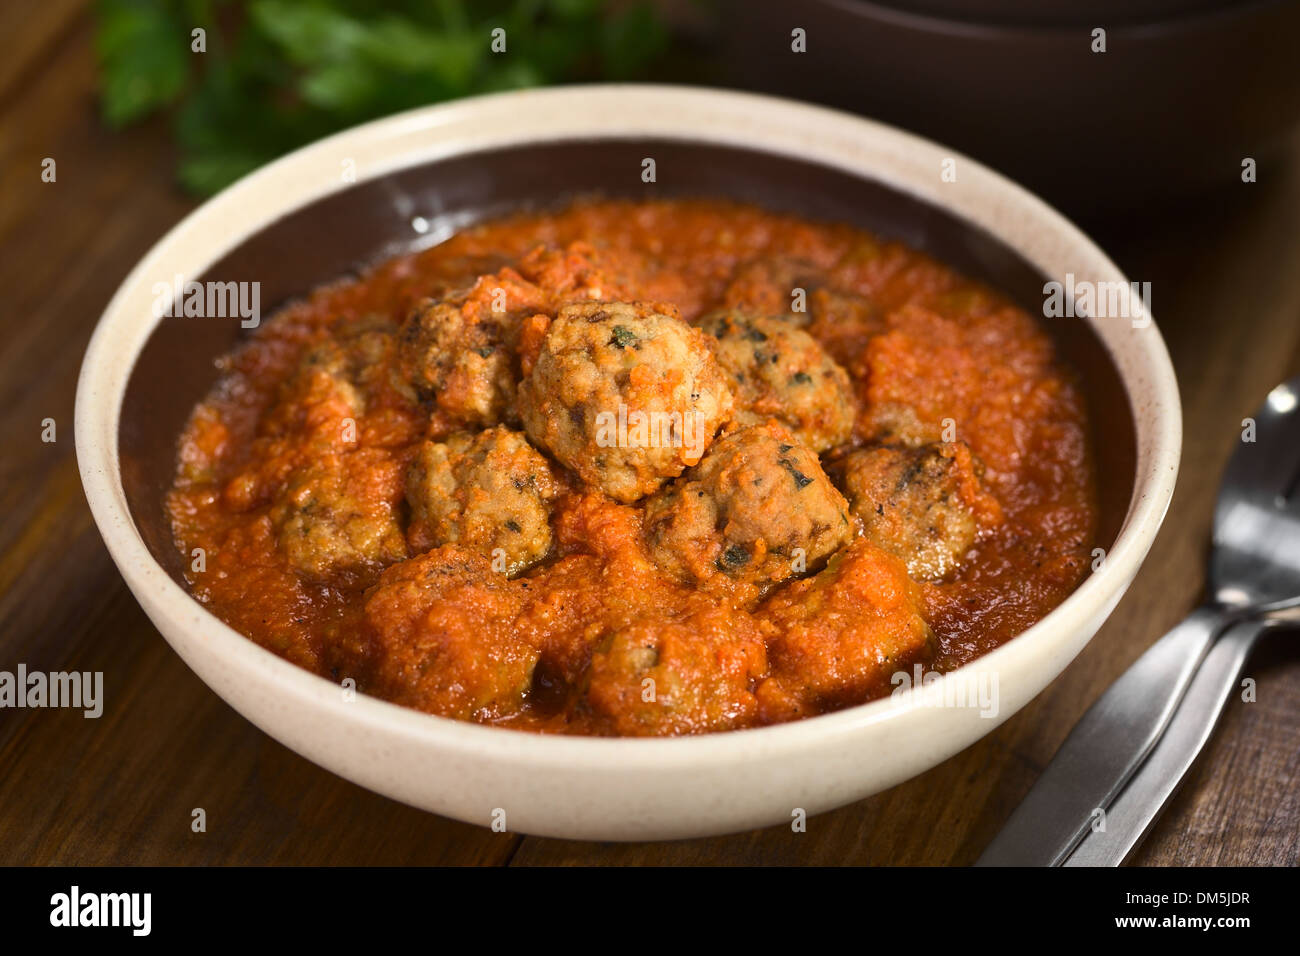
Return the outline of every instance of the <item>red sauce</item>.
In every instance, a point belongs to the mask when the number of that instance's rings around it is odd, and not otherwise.
[[[177,545],[186,556],[201,547],[206,567],[188,575],[194,595],[221,619],[271,651],[332,680],[354,679],[361,690],[431,712],[529,730],[603,734],[678,734],[756,726],[846,706],[888,693],[890,674],[918,663],[943,671],[965,664],[1015,636],[1059,604],[1084,574],[1097,518],[1082,396],[1035,321],[1001,295],[912,250],[843,225],[823,224],[722,201],[632,202],[588,201],[556,214],[524,214],[470,228],[432,249],[382,263],[359,279],[321,287],[262,325],[246,345],[221,360],[222,378],[181,435],[176,481],[167,502]],[[559,303],[596,298],[663,304],[689,323],[724,305],[758,314],[789,312],[796,287],[804,292],[806,330],[848,374],[857,411],[850,440],[823,461],[902,430],[958,463],[962,499],[980,530],[957,567],[934,580],[909,578],[905,559],[858,534],[827,566],[766,587],[722,577],[705,587],[665,572],[648,548],[644,501],[619,504],[554,462],[553,542],[545,559],[509,580],[471,549],[452,544],[420,552],[405,540],[407,471],[424,441],[445,439],[457,425],[398,378],[398,360],[379,346],[363,368],[364,410],[345,406],[300,369],[308,351],[332,340],[340,323],[370,319],[392,333],[421,299],[458,293],[467,310],[504,293],[515,329],[515,375],[530,370]],[[313,576],[289,559],[286,546],[314,547],[312,527],[287,540],[283,519],[297,489],[327,487],[358,510],[397,516],[370,561]],[[338,440],[339,424],[354,421],[352,440]]]

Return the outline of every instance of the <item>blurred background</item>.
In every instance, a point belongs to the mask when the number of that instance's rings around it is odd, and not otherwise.
[[[1292,0],[852,0],[499,0],[102,0],[94,9],[100,114],[108,127],[119,130],[155,117],[168,124],[177,150],[176,181],[193,195],[208,195],[277,155],[336,130],[403,109],[479,93],[555,83],[643,80],[748,88],[825,103],[915,130],[987,162],[1085,220],[1240,182],[1248,164],[1273,164],[1288,146],[1300,115],[1300,4]]]

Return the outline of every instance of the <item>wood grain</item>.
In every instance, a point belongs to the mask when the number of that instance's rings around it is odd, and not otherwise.
[[[72,441],[72,412],[77,370],[89,334],[111,292],[135,260],[192,206],[172,185],[173,155],[161,125],[109,134],[96,118],[91,33],[80,2],[58,2],[7,27],[22,55],[0,66],[0,163],[6,189],[0,212],[0,404],[0,669],[104,670],[106,710],[98,721],[67,711],[0,711],[0,863],[619,864],[967,864],[979,854],[1091,701],[1199,598],[1211,509],[1220,472],[1246,417],[1274,383],[1300,370],[1300,156],[1261,170],[1259,183],[1182,208],[1101,225],[1093,231],[1131,277],[1153,282],[1153,305],[1179,374],[1186,418],[1184,466],[1168,520],[1128,597],[1075,663],[1037,699],[988,737],[912,782],[810,821],[805,834],[782,827],[720,838],[664,844],[594,845],[499,834],[418,812],[344,782],[273,742],[220,701],[171,652],[126,590],[95,531],[80,489]],[[1300,856],[1300,661],[1293,636],[1276,635],[1249,664],[1258,685],[1257,703],[1233,701],[1211,746],[1137,858],[1143,864],[1297,864]],[[48,155],[58,161],[57,183],[40,182],[40,161]],[[41,420],[57,420],[57,442],[41,442]],[[206,810],[207,832],[191,832],[191,813]]]

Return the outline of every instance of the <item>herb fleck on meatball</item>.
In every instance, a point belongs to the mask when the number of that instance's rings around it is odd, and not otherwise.
[[[771,422],[732,432],[716,441],[697,467],[657,494],[645,506],[645,528],[650,552],[660,566],[683,580],[704,582],[720,573],[733,580],[765,586],[820,566],[829,555],[847,543],[853,535],[846,502],[824,473],[815,454],[795,441],[785,429]]]
[[[528,436],[593,487],[627,504],[647,495],[700,459],[718,428],[729,419],[733,398],[706,335],[680,321],[671,306],[595,301],[564,307],[548,328],[532,370],[520,388],[520,413]]]
[[[773,417],[785,424],[800,443],[817,453],[849,440],[857,411],[849,374],[835,362],[809,334],[783,318],[749,316],[735,309],[710,315],[701,321],[701,328],[716,338],[719,363],[730,374],[737,407],[735,419],[742,424],[755,424]]]
[[[456,432],[443,443],[424,442],[408,472],[406,492],[413,516],[407,537],[415,553],[455,543],[492,559],[497,548],[504,552],[507,574],[514,575],[543,559],[551,548],[550,503],[559,489],[546,458],[530,446],[523,435],[499,425],[474,435]]]

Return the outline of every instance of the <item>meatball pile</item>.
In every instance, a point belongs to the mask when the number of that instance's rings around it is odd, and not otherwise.
[[[772,271],[798,276],[809,265],[785,261],[744,272],[692,323],[670,303],[638,300],[590,246],[538,250],[467,287],[417,301],[401,324],[378,318],[344,321],[304,351],[265,427],[298,436],[300,452],[231,484],[226,495],[251,505],[266,498],[279,552],[302,580],[323,586],[363,584],[366,652],[388,697],[428,710],[472,720],[498,720],[528,705],[577,712],[601,733],[670,734],[722,729],[813,712],[877,691],[887,670],[923,652],[931,635],[920,614],[920,585],[956,573],[993,513],[981,492],[981,466],[962,442],[938,442],[910,424],[908,408],[864,410],[852,378],[835,356],[855,343],[816,331],[841,307],[832,290],[815,289],[812,318],[785,312],[779,297],[751,292]],[[422,435],[384,428],[385,407],[427,424]]]

